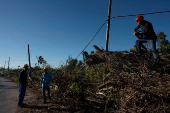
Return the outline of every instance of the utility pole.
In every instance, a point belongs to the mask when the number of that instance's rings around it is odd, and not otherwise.
[[[108,51],[108,48],[109,36],[110,23],[110,19],[111,9],[112,0],[109,0],[108,14],[107,23],[107,27],[106,40],[105,51]]]
[[[28,54],[29,66],[30,70],[29,73],[30,78],[31,76],[31,66],[30,57],[29,44],[28,45]]]
[[[9,66],[10,58],[9,56],[8,65],[8,73],[9,71]]]
[[[4,69],[5,69],[6,62],[5,60]]]

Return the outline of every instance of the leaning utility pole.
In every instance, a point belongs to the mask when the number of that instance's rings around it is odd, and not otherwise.
[[[29,44],[28,45],[28,54],[29,66],[30,70],[29,73],[30,78],[31,76],[31,66],[30,57]]]
[[[107,23],[107,27],[106,40],[105,51],[108,51],[108,48],[109,36],[110,22],[110,18],[111,10],[111,6],[112,0],[109,0],[109,4],[108,13]]]

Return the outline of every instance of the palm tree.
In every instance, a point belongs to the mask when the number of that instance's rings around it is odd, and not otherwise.
[[[42,56],[37,57],[36,55],[36,57],[38,61],[38,67],[40,63],[41,64],[42,64],[43,69],[47,63],[47,60],[46,62]]]

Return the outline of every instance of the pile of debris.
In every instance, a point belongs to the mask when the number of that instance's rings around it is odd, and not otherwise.
[[[86,64],[91,68],[95,65],[100,65],[97,63],[103,63],[109,67],[109,73],[105,75],[103,84],[100,84],[97,89],[94,96],[86,99],[90,102],[92,106],[99,111],[103,110],[109,112],[113,111],[116,112],[136,112],[140,113],[147,112],[170,112],[170,70],[170,62],[169,55],[160,56],[162,60],[159,66],[154,64],[151,52],[145,52],[141,55],[124,51],[107,52],[100,50],[97,46],[93,46],[96,50],[96,52],[90,55],[86,54],[85,57]]]

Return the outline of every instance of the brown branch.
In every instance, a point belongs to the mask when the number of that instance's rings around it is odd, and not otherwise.
[[[131,87],[131,88],[141,92],[143,92],[155,97],[155,98],[162,99],[164,102],[169,103],[170,103],[170,98],[167,98],[163,96],[160,96],[148,91],[140,89],[140,88]]]

